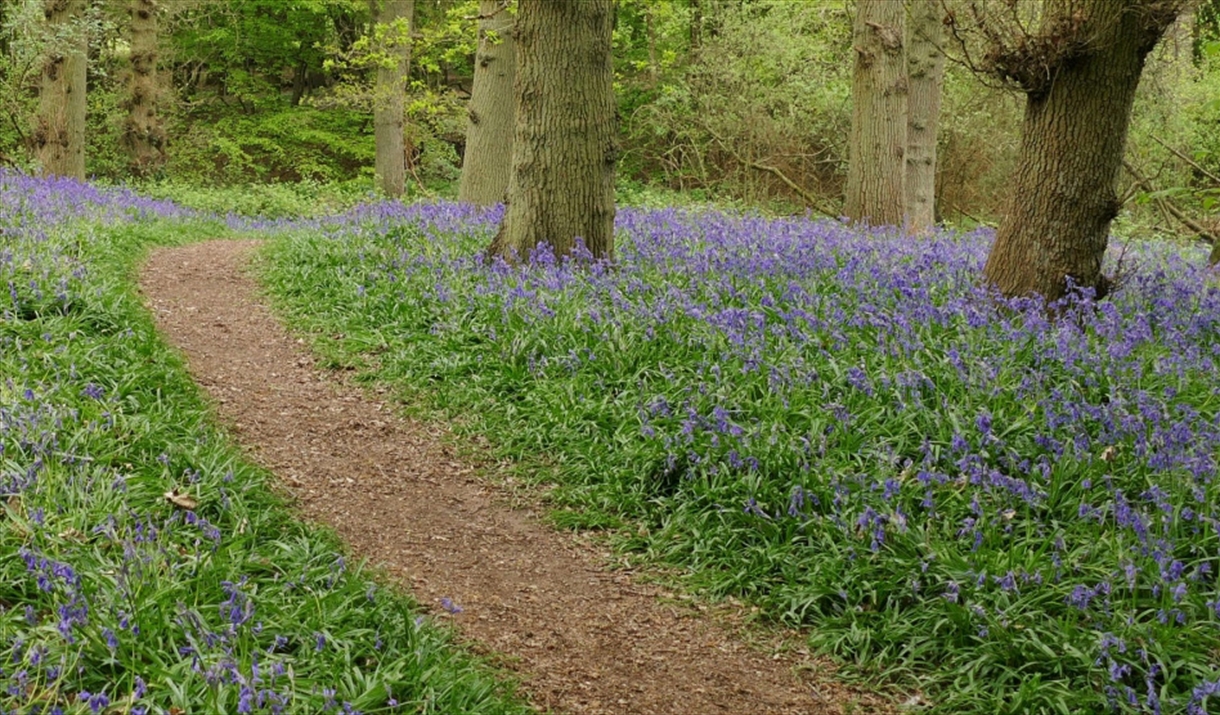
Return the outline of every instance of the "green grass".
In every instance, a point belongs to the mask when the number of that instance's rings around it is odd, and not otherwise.
[[[267,248],[264,277],[284,316],[333,365],[359,368],[362,379],[387,386],[414,410],[453,421],[462,434],[484,436],[498,456],[515,460],[522,476],[556,485],[547,492],[559,527],[605,529],[624,551],[679,574],[684,586],[709,598],[744,597],[775,622],[807,628],[811,644],[872,682],[921,689],[940,713],[1026,713],[1185,711],[1220,693],[1220,536],[1215,466],[1220,434],[1220,397],[1209,366],[1220,331],[1220,294],[1195,267],[1202,257],[1157,244],[1134,247],[1127,258],[1139,265],[1124,290],[1101,306],[1075,305],[1056,323],[1037,310],[999,311],[977,284],[987,237],[943,233],[921,242],[824,223],[672,210],[620,211],[620,257],[614,268],[494,267],[477,260],[496,219],[442,205],[360,212],[310,231],[284,235]]]
[[[0,246],[18,253],[14,271],[31,275],[29,308],[0,321],[0,515],[0,712],[135,713],[317,712],[522,714],[533,711],[516,698],[509,682],[452,643],[447,627],[424,617],[414,600],[348,555],[332,533],[302,523],[266,472],[249,462],[219,429],[178,356],[160,340],[135,290],[135,267],[148,247],[214,238],[227,232],[216,222],[156,220],[107,226],[78,222],[49,229],[50,237]],[[176,508],[162,495],[173,488],[198,500],[194,512]]]

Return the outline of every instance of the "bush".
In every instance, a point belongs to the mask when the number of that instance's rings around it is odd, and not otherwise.
[[[141,192],[157,198],[171,199],[177,204],[207,213],[223,215],[233,214],[241,216],[271,218],[310,217],[336,213],[365,201],[375,199],[377,194],[371,177],[342,182],[324,183],[306,180],[294,183],[264,183],[242,184],[223,187],[198,187],[176,181],[160,181],[140,185]]]
[[[309,107],[284,107],[250,114],[212,111],[208,114],[183,118],[170,134],[178,139],[171,148],[166,173],[178,180],[207,185],[244,184],[254,182],[336,181],[371,175],[375,150],[369,117],[363,113],[334,108],[325,111]]]

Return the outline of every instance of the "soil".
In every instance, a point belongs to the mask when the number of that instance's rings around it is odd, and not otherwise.
[[[397,408],[315,364],[305,345],[278,324],[246,269],[258,243],[248,241],[215,241],[153,252],[142,271],[141,289],[163,335],[185,355],[192,375],[208,394],[220,419],[254,459],[272,471],[293,496],[305,518],[335,529],[355,556],[380,566],[440,618],[450,619],[470,648],[489,655],[521,678],[523,694],[539,709],[580,715],[722,713],[761,714],[876,712],[889,709],[881,698],[836,683],[832,667],[798,648],[800,634],[778,634],[747,625],[743,607],[698,607],[627,570],[613,569],[613,555],[593,538],[551,529],[540,520],[538,506],[520,505],[468,460],[457,456],[444,426],[401,418]]]

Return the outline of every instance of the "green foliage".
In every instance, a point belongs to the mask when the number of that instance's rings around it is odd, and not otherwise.
[[[328,43],[349,44],[358,37],[358,28],[367,20],[368,4],[359,0],[304,0],[288,3],[277,0],[225,0],[187,6],[174,17],[169,35],[177,86],[185,97],[191,97],[214,82],[222,96],[228,96],[249,107],[261,104],[300,83],[311,83],[310,75],[320,74],[325,56],[323,47]]]
[[[416,149],[416,159],[410,166],[420,179],[433,188],[439,188],[456,181],[460,176],[460,159],[454,146],[464,140],[467,117],[465,105],[452,91],[435,92],[418,86],[415,92],[409,95],[405,111],[408,121],[406,128],[408,145]]]
[[[112,66],[105,76],[97,72],[98,81],[94,82],[87,94],[85,152],[87,176],[116,180],[127,178],[130,162],[128,155],[121,142],[122,124],[126,115],[123,103],[122,87],[103,80],[116,73],[115,63],[106,63]]]
[[[1121,188],[1130,199],[1123,229],[1130,234],[1173,234],[1185,228],[1163,202],[1168,202],[1220,235],[1220,222],[1215,219],[1220,202],[1220,183],[1213,179],[1220,175],[1220,73],[1220,56],[1213,58],[1205,54],[1197,64],[1170,39],[1155,50],[1149,59],[1137,94],[1125,160],[1148,182],[1142,185],[1126,170],[1120,178]]]
[[[338,70],[345,73],[358,72],[364,73],[381,68],[394,69],[400,60],[393,48],[411,43],[411,26],[407,18],[398,18],[390,23],[377,22],[372,24],[370,32],[359,38],[346,49],[337,47],[328,48],[330,56],[324,60],[323,67],[329,71]]]
[[[371,177],[341,182],[321,183],[310,180],[288,183],[236,184],[210,187],[170,180],[165,180],[140,184],[139,191],[152,197],[172,200],[177,204],[209,214],[230,215],[268,219],[314,217],[335,214],[361,203],[379,198]]]
[[[621,8],[615,48],[621,52],[619,90],[626,145],[621,169],[630,176],[682,189],[701,188],[755,202],[776,196],[799,200],[766,166],[779,170],[796,183],[835,194],[847,150],[845,140],[849,119],[849,64],[844,62],[851,36],[848,8],[823,4],[762,0],[751,4],[707,3],[701,25],[702,43],[693,57],[688,54],[693,18],[689,7],[668,7],[663,3],[635,2]],[[652,38],[645,13],[652,14]]]
[[[465,77],[473,77],[473,60],[478,44],[477,28],[478,24],[474,18],[478,15],[479,5],[478,0],[459,0],[453,6],[443,10],[438,9],[434,18],[419,18],[421,9],[417,8],[417,32],[414,36],[412,62],[429,75],[438,77],[450,72]]]
[[[20,3],[4,4],[0,9],[0,96],[0,162],[22,166],[26,164],[24,144],[28,128],[28,118],[33,116],[37,105],[36,96],[37,79],[41,70],[41,59],[45,42],[45,26],[41,21],[41,8],[35,0],[26,0]]]
[[[1194,31],[1192,41],[1192,56],[1195,63],[1200,66],[1220,53],[1220,0],[1202,0],[1195,9],[1194,18]]]
[[[334,108],[325,110],[309,107],[287,107],[282,105],[278,108],[252,114],[217,112],[207,124],[199,118],[179,127],[166,170],[169,175],[185,181],[209,185],[277,181],[335,181],[370,175],[375,151],[369,116],[364,113]]]

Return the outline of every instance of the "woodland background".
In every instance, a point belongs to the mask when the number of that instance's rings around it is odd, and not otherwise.
[[[243,205],[205,207],[251,213],[300,214],[373,191],[374,151],[371,89],[376,57],[368,42],[373,16],[365,0],[177,0],[160,3],[156,110],[165,130],[164,164],[135,172],[122,140],[131,49],[127,31],[128,2],[105,0],[90,3],[86,174],[98,181],[136,180],[182,200],[182,189],[252,185]],[[854,4],[840,0],[622,0],[615,5],[614,60],[622,149],[618,170],[620,199],[668,201],[656,192],[680,191],[690,200],[841,214],[851,118],[851,27]],[[1127,206],[1116,230],[1194,234],[1173,214],[1184,213],[1214,232],[1220,170],[1220,0],[1209,0],[1180,19],[1151,57],[1136,102],[1126,161],[1147,181],[1140,184],[1124,171],[1120,193]],[[461,170],[477,36],[478,3],[471,0],[416,0],[414,9],[405,130],[411,195],[453,196]],[[1019,140],[1023,96],[986,85],[949,47],[938,141],[936,208],[938,219],[969,224],[998,222]],[[50,41],[41,1],[7,0],[0,4],[0,161],[16,168],[31,169],[30,119],[36,112],[41,53]]]
[[[542,494],[554,526],[604,533],[628,564],[660,565],[681,593],[747,607],[764,622],[800,629],[808,648],[902,707],[949,713],[1208,712],[1220,697],[1220,382],[1220,252],[1197,245],[1220,233],[1220,0],[519,0],[517,77],[512,155],[513,179],[484,202],[463,202],[487,123],[473,85],[491,54],[480,22],[513,7],[495,0],[0,0],[0,321],[0,554],[0,608],[0,714],[23,712],[534,712],[436,626],[462,610],[454,593],[429,613],[348,558],[336,538],[305,524],[219,426],[180,359],[159,336],[133,278],[150,249],[228,237],[264,239],[258,275],[281,318],[320,359],[448,427]],[[912,49],[898,61],[904,7],[933,8],[995,43],[973,62],[949,41],[937,135],[936,228],[852,210],[862,166],[891,180],[919,162],[913,143],[856,141],[861,120],[919,129],[867,98],[913,95]],[[596,219],[562,232],[520,209],[541,196],[551,215]],[[859,93],[862,66],[899,69]]]

